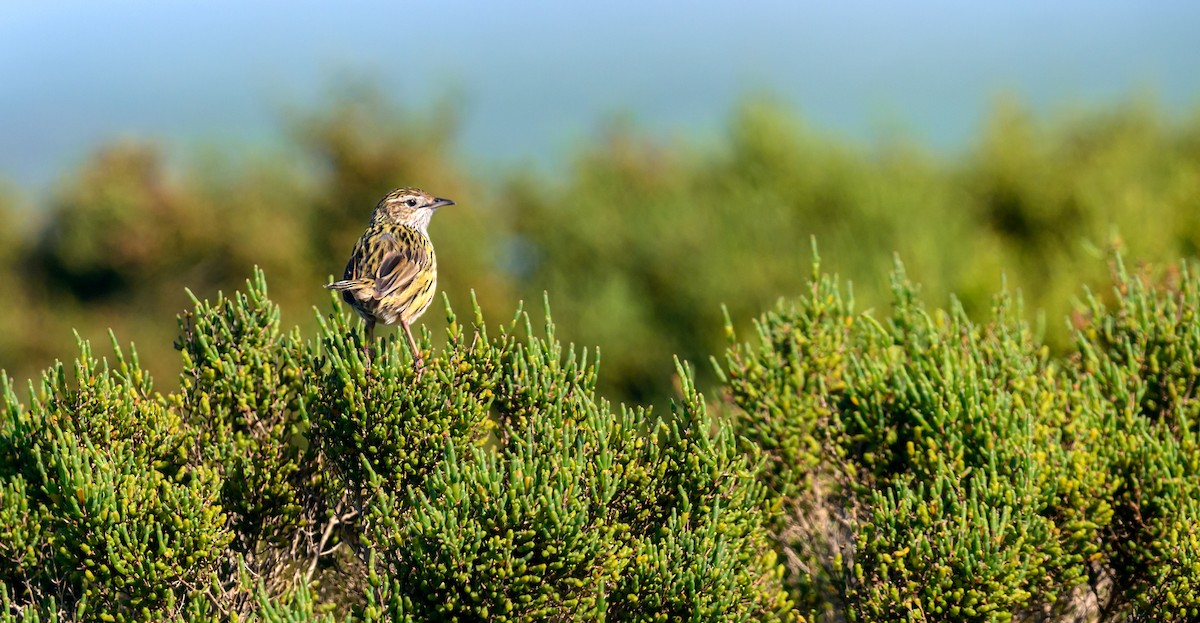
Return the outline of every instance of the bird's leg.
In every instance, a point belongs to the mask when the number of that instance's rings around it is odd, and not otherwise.
[[[375,353],[374,342],[374,335],[375,321],[368,319],[364,322],[366,323],[365,332],[365,338],[366,342],[364,347],[368,368],[374,357]]]
[[[416,369],[419,377],[423,369],[423,361],[418,351],[418,348],[412,333],[408,322],[401,320],[401,325],[407,337],[414,360],[414,366]]]

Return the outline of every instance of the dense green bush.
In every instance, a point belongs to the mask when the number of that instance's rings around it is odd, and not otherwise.
[[[768,457],[762,476],[780,509],[776,529],[791,570],[789,581],[798,603],[814,617],[868,621],[923,620],[970,621],[1047,620],[1194,620],[1200,615],[1195,517],[1200,449],[1195,445],[1196,377],[1200,365],[1199,282],[1191,265],[1161,283],[1130,274],[1117,262],[1111,308],[1093,296],[1073,331],[1077,350],[1062,360],[1051,356],[1021,319],[1019,299],[1003,293],[986,323],[972,322],[957,303],[948,310],[927,310],[901,272],[895,274],[891,314],[858,313],[837,280],[819,275],[807,295],[764,316],[758,326],[758,343],[733,346],[724,365],[732,420],[746,450]]]
[[[1018,297],[1001,292],[985,322],[971,319],[961,305],[931,310],[897,267],[890,312],[857,311],[847,286],[815,267],[805,294],[760,318],[755,343],[732,345],[716,371],[723,380],[721,416],[712,418],[687,366],[676,364],[677,393],[666,418],[640,407],[613,407],[598,395],[595,357],[559,342],[548,314],[542,332],[520,311],[508,325],[487,326],[478,309],[468,323],[448,312],[444,348],[421,336],[426,366],[418,373],[403,342],[388,338],[368,363],[359,330],[344,309],[321,316],[316,337],[283,331],[260,272],[243,293],[195,303],[179,322],[183,373],[178,392],[157,393],[135,354],[115,347],[113,363],[97,360],[85,341],[73,366],[52,366],[23,403],[5,375],[0,426],[0,620],[357,620],[864,621],[1188,621],[1200,618],[1200,456],[1196,386],[1200,370],[1200,266],[1132,273],[1116,258],[1108,297],[1085,295],[1086,309],[1071,321],[1075,348],[1063,357],[1052,355],[1023,320]]]
[[[4,414],[0,422],[0,614],[18,620],[221,620],[236,616],[289,621],[326,617],[378,620],[783,621],[793,617],[773,548],[755,467],[739,450],[728,426],[713,423],[686,367],[678,367],[682,391],[669,418],[656,418],[646,408],[613,408],[595,393],[595,361],[558,342],[548,314],[543,337],[532,330],[527,314],[491,333],[479,313],[465,326],[450,314],[446,347],[434,350],[425,334],[426,366],[418,374],[403,343],[388,339],[368,363],[359,330],[344,309],[322,317],[316,340],[281,330],[261,272],[245,292],[196,304],[179,319],[183,372],[179,391],[158,395],[136,358],[117,352],[113,365],[97,361],[84,341],[72,375],[57,364],[24,404],[3,376]]]
[[[179,609],[202,594],[184,587],[204,587],[220,562],[231,537],[220,504],[218,473],[209,466],[188,460],[195,443],[194,434],[160,396],[153,394],[134,357],[126,359],[118,348],[113,369],[95,360],[84,342],[71,379],[61,363],[48,371],[27,410],[18,403],[6,376],[0,379],[7,413],[0,425],[0,462],[3,478],[0,493],[1,576],[9,596],[50,612],[60,607],[82,619],[99,620],[122,612],[149,619]]]

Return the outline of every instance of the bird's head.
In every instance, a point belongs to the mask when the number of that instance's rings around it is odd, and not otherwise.
[[[422,190],[415,188],[402,188],[391,191],[379,202],[372,216],[372,220],[404,225],[416,228],[423,232],[427,230],[428,224],[432,215],[438,208],[455,204],[449,199],[436,197]]]

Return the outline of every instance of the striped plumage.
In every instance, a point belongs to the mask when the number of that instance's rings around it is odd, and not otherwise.
[[[426,310],[435,296],[437,275],[434,248],[427,232],[430,217],[438,208],[455,203],[449,199],[439,198],[415,188],[404,188],[392,191],[379,202],[372,215],[370,224],[355,246],[346,267],[343,280],[324,286],[340,291],[343,299],[366,321],[368,350],[372,346],[374,325],[378,323],[387,325],[400,324],[407,336],[416,363],[420,365],[420,357],[409,325]]]

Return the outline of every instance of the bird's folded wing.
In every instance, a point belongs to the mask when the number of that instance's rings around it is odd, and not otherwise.
[[[376,273],[374,298],[378,300],[399,292],[409,285],[429,261],[428,255],[422,246],[412,241],[408,244],[403,244],[390,234],[382,234],[379,241],[383,255]]]

